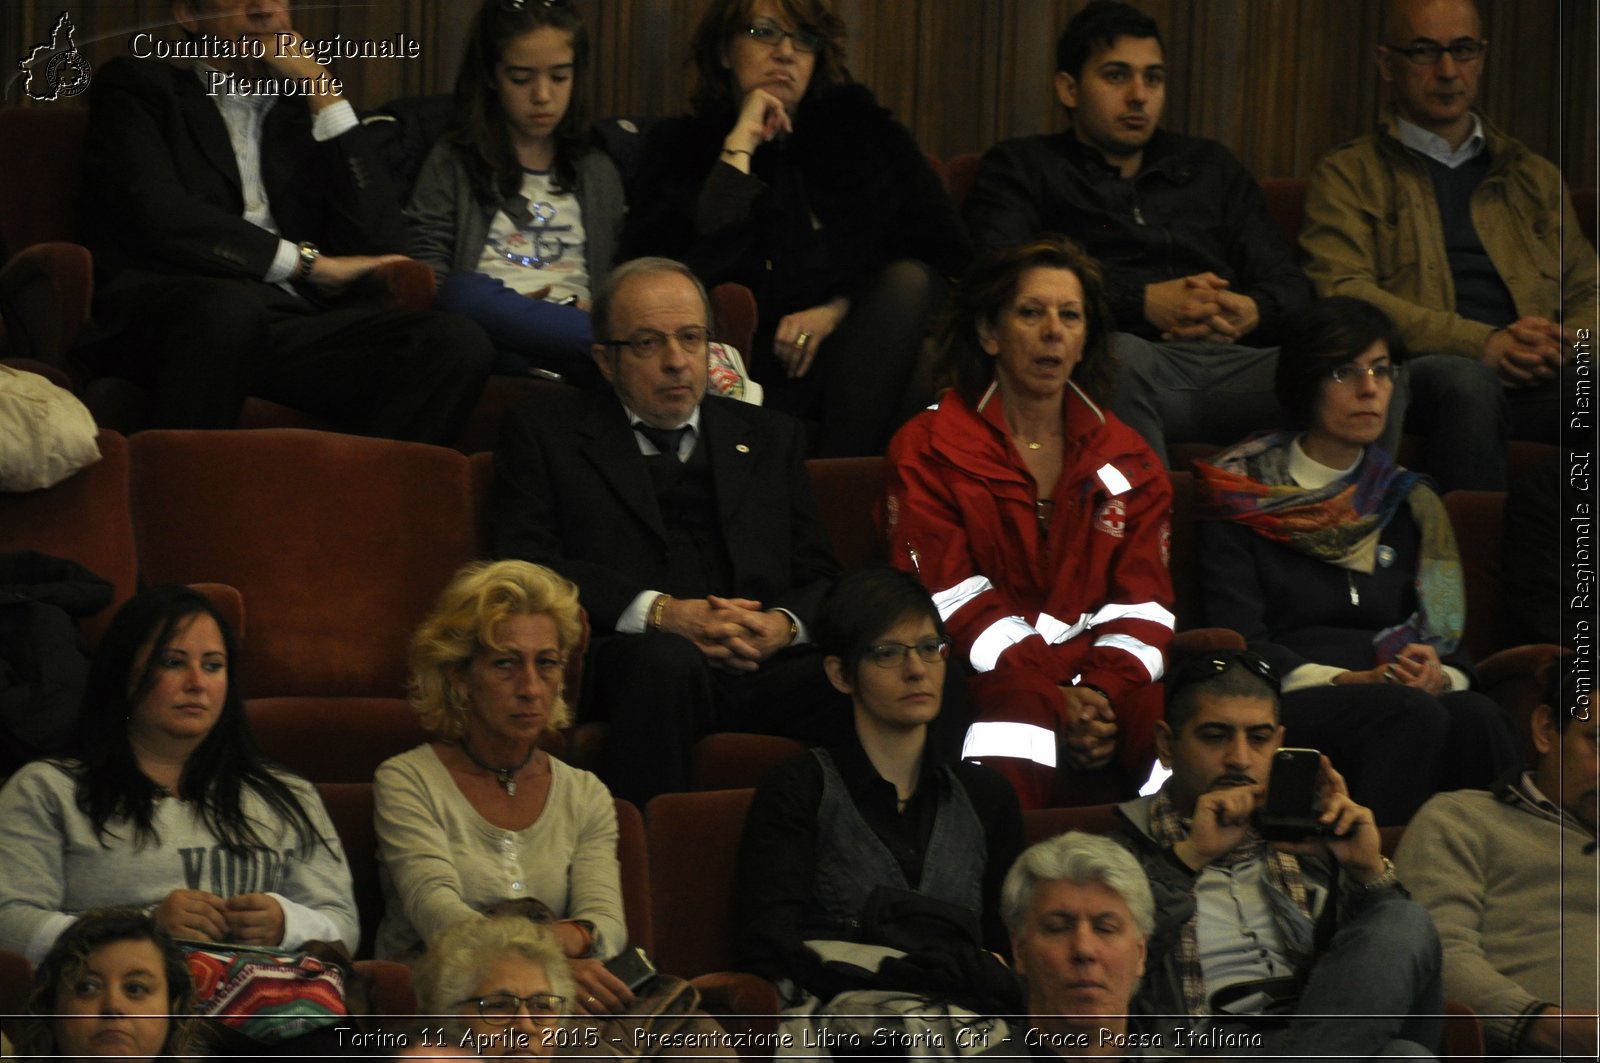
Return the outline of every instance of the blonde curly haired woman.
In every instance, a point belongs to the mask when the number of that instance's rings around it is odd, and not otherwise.
[[[576,587],[547,568],[518,560],[471,564],[457,572],[413,637],[410,651],[411,701],[433,739],[380,765],[375,778],[375,816],[387,908],[376,946],[378,956],[413,956],[454,923],[512,906],[534,913],[549,909],[551,930],[570,962],[577,988],[572,1005],[579,1014],[610,1014],[632,1002],[633,993],[601,964],[622,949],[627,939],[616,854],[617,824],[612,796],[596,776],[563,763],[540,748],[542,737],[571,718],[561,687],[568,657],[578,650],[582,631]]]

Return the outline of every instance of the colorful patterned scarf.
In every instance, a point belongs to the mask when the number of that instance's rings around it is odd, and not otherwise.
[[[1252,829],[1241,844],[1213,862],[1212,866],[1229,867],[1256,859],[1265,859],[1267,880],[1271,887],[1289,896],[1310,921],[1314,917],[1298,859],[1267,845],[1262,837]],[[1207,997],[1197,939],[1198,908],[1182,929],[1178,946],[1178,968],[1181,978],[1186,1012],[1193,1017],[1208,1014]],[[1188,837],[1190,822],[1176,812],[1167,789],[1163,787],[1153,798],[1150,808],[1151,835],[1160,844],[1169,847]]]
[[[1465,621],[1464,580],[1452,526],[1442,503],[1420,474],[1398,467],[1381,447],[1369,446],[1353,471],[1319,489],[1302,488],[1289,476],[1289,457],[1295,434],[1281,431],[1256,435],[1209,462],[1196,462],[1195,519],[1237,521],[1270,541],[1281,543],[1309,557],[1368,575],[1374,570],[1380,535],[1403,501],[1422,533],[1416,585],[1417,609],[1411,616],[1373,636],[1379,664],[1393,660],[1408,644],[1431,644],[1442,657],[1456,650]]]

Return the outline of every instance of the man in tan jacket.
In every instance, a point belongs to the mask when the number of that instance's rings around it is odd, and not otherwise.
[[[1392,89],[1393,103],[1374,132],[1329,152],[1312,175],[1301,242],[1308,274],[1321,295],[1345,294],[1370,301],[1391,315],[1416,359],[1409,365],[1412,421],[1448,417],[1449,424],[1420,425],[1428,439],[1427,467],[1445,487],[1505,488],[1505,436],[1555,441],[1562,418],[1560,368],[1593,341],[1596,312],[1595,252],[1583,237],[1557,167],[1493,127],[1472,108],[1489,48],[1474,0],[1393,0],[1386,7],[1383,40],[1376,49],[1379,74]]]

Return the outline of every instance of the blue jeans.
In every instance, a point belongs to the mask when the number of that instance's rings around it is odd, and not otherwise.
[[[589,313],[577,307],[527,297],[494,278],[475,272],[452,273],[440,285],[434,302],[437,309],[453,311],[473,319],[483,328],[500,354],[495,372],[524,376],[530,366],[560,374],[571,384],[595,384],[602,380],[591,356],[592,330]]]
[[[1373,899],[1334,935],[1327,951],[1318,958],[1296,1008],[1296,1016],[1275,1049],[1309,1059],[1363,1060],[1379,1054],[1432,1058],[1442,1041],[1441,945],[1432,919],[1420,905],[1393,893]]]

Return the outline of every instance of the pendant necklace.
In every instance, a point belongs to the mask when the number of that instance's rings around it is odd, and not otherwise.
[[[478,767],[494,775],[498,783],[508,795],[514,797],[516,793],[516,784],[515,775],[527,767],[536,751],[537,745],[530,745],[528,754],[520,764],[505,768],[497,768],[485,762],[475,755],[464,737],[457,743],[466,756]]]

